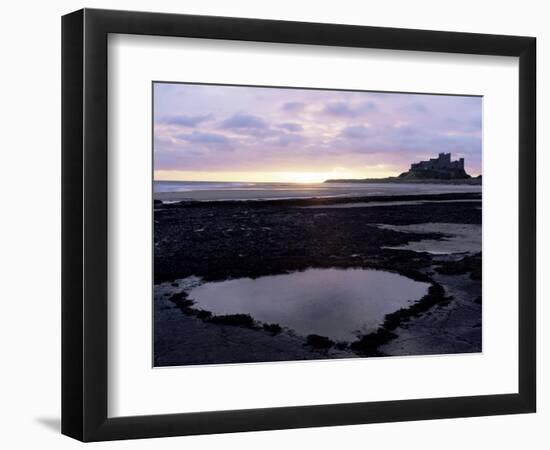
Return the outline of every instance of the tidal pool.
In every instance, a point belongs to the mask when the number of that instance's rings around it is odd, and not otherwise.
[[[266,276],[255,279],[244,278],[219,282],[209,282],[193,288],[189,291],[189,298],[194,300],[198,307],[219,315],[243,313],[249,314],[256,320],[266,323],[275,323],[293,330],[300,335],[318,334],[339,341],[353,341],[357,335],[374,331],[382,324],[385,315],[414,303],[427,293],[429,284],[416,281],[394,273],[376,270],[356,269],[332,269],[313,269],[281,275]]]
[[[405,245],[390,247],[382,247],[395,250],[409,250],[417,252],[424,252],[436,255],[467,254],[472,254],[482,252],[482,232],[481,225],[473,224],[433,223],[420,223],[422,224],[404,225],[393,225],[381,224],[377,227],[405,233],[443,233],[445,237],[438,239],[429,239],[411,242]]]

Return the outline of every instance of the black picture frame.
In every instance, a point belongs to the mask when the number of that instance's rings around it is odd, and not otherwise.
[[[91,441],[341,425],[535,412],[536,406],[536,124],[536,38],[530,37],[462,33],[234,18],[84,9],[62,17],[62,433],[83,441]],[[107,37],[109,33],[184,37],[350,47],[511,56],[519,57],[519,293],[519,380],[518,393],[490,395],[255,409],[109,418],[107,414],[108,385],[107,332],[107,193]]]

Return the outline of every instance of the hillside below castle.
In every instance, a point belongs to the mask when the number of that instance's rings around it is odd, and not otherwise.
[[[392,183],[428,183],[463,184],[481,184],[481,175],[473,179],[465,170],[464,157],[454,161],[451,160],[451,153],[439,153],[438,158],[430,158],[429,160],[412,163],[409,170],[396,177],[357,179],[332,179],[324,181],[329,183],[344,182],[373,183],[387,182]]]

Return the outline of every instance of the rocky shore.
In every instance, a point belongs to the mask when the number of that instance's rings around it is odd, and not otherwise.
[[[449,235],[439,231],[433,224],[454,224],[481,225],[480,193],[350,198],[328,198],[285,200],[155,203],[154,222],[155,325],[155,366],[336,358],[475,352],[481,352],[481,249],[467,253],[436,254],[405,249],[413,242],[447,240]],[[337,343],[324,336],[300,336],[280,324],[263,324],[243,311],[242,317],[221,317],[200,309],[186,296],[189,280],[216,281],[238,278],[253,278],[305,270],[309,268],[360,268],[390,271],[431,285],[429,292],[410,306],[388,315],[379,329],[352,342]],[[359,203],[360,207],[340,208],[330,206]],[[398,226],[417,225],[412,231],[403,231]],[[421,224],[432,224],[424,233]]]

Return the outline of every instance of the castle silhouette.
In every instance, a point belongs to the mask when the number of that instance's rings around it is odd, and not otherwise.
[[[455,161],[451,161],[451,153],[439,153],[438,158],[431,158],[427,161],[421,161],[417,163],[412,163],[408,172],[400,173],[399,178],[430,179],[460,179],[471,178],[470,174],[467,174],[464,168],[464,158],[461,158]]]

